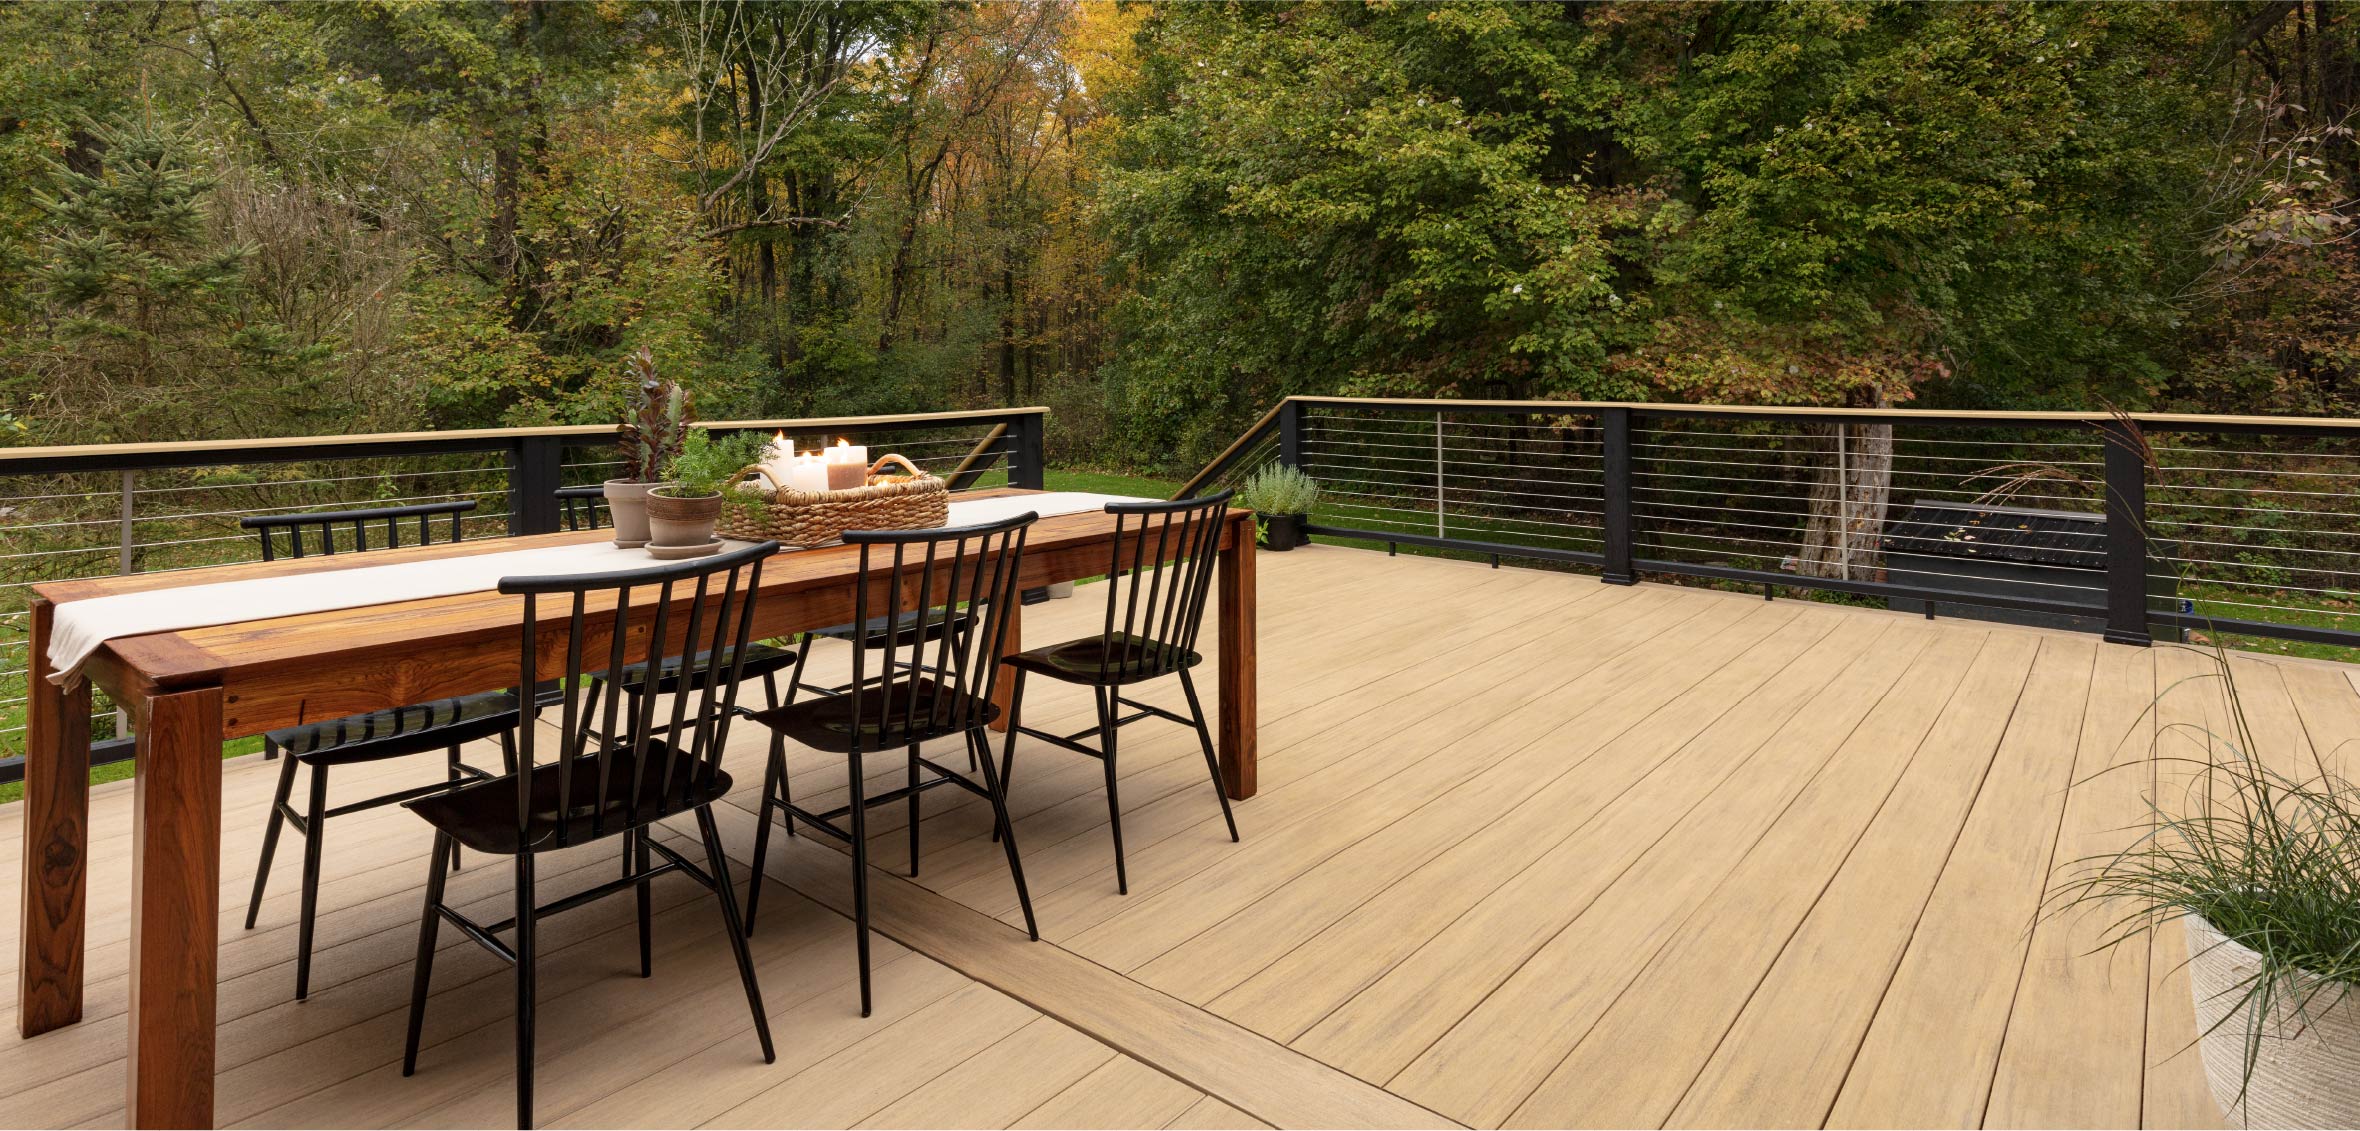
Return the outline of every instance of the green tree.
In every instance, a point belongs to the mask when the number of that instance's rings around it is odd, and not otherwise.
[[[98,168],[83,172],[61,157],[50,172],[59,190],[36,196],[45,218],[31,271],[45,332],[10,351],[21,368],[12,381],[20,395],[39,396],[43,413],[69,406],[75,419],[108,421],[117,436],[140,436],[159,419],[192,402],[218,406],[227,424],[253,415],[223,393],[220,373],[248,374],[264,385],[286,377],[313,358],[290,348],[277,326],[243,320],[238,302],[248,247],[218,240],[204,210],[217,179],[197,166],[189,141],[143,114],[110,124],[90,123],[83,132],[98,155]]]

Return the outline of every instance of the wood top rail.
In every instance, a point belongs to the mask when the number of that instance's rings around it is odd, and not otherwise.
[[[221,457],[266,458],[317,458],[328,449],[365,448],[391,449],[380,454],[399,454],[426,448],[447,451],[500,449],[515,441],[540,438],[596,438],[613,435],[617,425],[601,424],[364,434],[0,448],[0,475],[12,472],[12,465],[42,465],[45,469],[81,461],[109,466],[172,466],[175,457],[197,457],[200,462],[225,462]],[[696,426],[729,431],[750,430],[820,431],[893,426],[921,426],[1047,414],[1045,407],[1012,408],[869,416],[713,421],[698,422]]]
[[[2101,425],[2119,417],[2108,411],[2044,411],[1829,407],[1695,404],[1679,402],[1479,400],[1292,396],[1287,401],[1313,405],[1453,411],[1486,410],[1587,413],[1617,408],[1656,415],[1819,418],[1850,421],[1887,420],[1898,423],[2079,424]],[[2360,433],[2360,419],[2350,418],[2133,412],[2121,415],[2146,427],[2175,431],[2241,430],[2334,431]]]

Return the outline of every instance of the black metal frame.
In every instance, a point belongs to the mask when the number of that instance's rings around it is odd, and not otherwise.
[[[999,777],[1004,786],[1012,777],[1015,740],[1021,734],[1097,759],[1102,763],[1119,894],[1128,893],[1118,788],[1117,738],[1120,727],[1152,716],[1195,729],[1211,780],[1232,842],[1239,837],[1206,717],[1189,668],[1202,660],[1195,652],[1232,491],[1205,497],[1162,502],[1109,504],[1104,510],[1117,518],[1107,577],[1106,616],[1099,636],[1027,651],[1011,658],[1015,679]],[[1059,735],[1020,725],[1026,681],[1034,673],[1092,688],[1098,724],[1070,735]],[[1121,696],[1123,686],[1177,675],[1189,705],[1188,717]],[[1094,645],[1099,660],[1094,671],[1057,662],[1058,655]],[[1081,741],[1095,736],[1102,745],[1094,749]]]
[[[1000,522],[944,529],[845,533],[843,542],[861,548],[853,625],[898,624],[905,615],[924,616],[931,610],[984,610],[975,631],[890,632],[880,648],[854,647],[852,681],[840,695],[795,704],[754,716],[772,729],[747,905],[747,930],[751,932],[759,902],[774,812],[781,815],[790,836],[799,823],[848,844],[852,862],[861,1015],[872,1013],[866,810],[898,801],[906,802],[911,876],[919,873],[922,794],[948,784],[988,800],[1031,938],[1039,936],[1000,778],[982,732],[998,713],[990,704],[1018,584],[1024,543],[1036,516],[1029,512]],[[849,802],[821,813],[793,804],[785,767],[787,731],[822,710],[842,715]],[[904,786],[873,796],[866,795],[863,755],[901,747],[908,761]],[[920,754],[923,742],[960,735],[981,783]],[[871,651],[882,652],[882,678],[871,678],[867,664]]]
[[[1190,482],[1193,487],[1226,475],[1270,431],[1280,435],[1279,460],[1300,467],[1304,414],[1311,407],[1425,415],[1437,412],[1591,415],[1598,417],[1603,451],[1602,551],[1591,552],[1321,523],[1306,524],[1306,534],[1475,553],[1492,557],[1573,564],[1597,569],[1607,583],[1630,584],[1642,573],[1761,585],[1766,597],[1784,587],[1923,601],[1930,617],[1936,602],[2099,619],[2108,641],[2141,646],[2151,643],[2154,628],[2203,630],[2360,648],[2360,631],[2188,614],[2155,608],[2148,575],[2154,572],[2147,522],[2146,458],[2134,430],[2309,437],[2336,435],[2360,440],[2360,422],[2091,412],[1989,413],[1904,410],[1785,410],[1731,406],[1622,403],[1363,399],[1332,397],[1292,397]],[[2107,565],[2104,603],[2046,600],[1905,583],[1869,582],[1718,565],[1636,558],[1633,549],[1631,432],[1639,421],[1805,421],[1824,424],[1904,424],[1967,429],[2084,427],[2098,434],[2104,445],[2103,478]]]
[[[518,1126],[533,1127],[537,923],[542,919],[627,890],[637,894],[641,977],[652,976],[652,879],[668,872],[683,873],[715,893],[766,1063],[775,1062],[775,1052],[711,806],[731,785],[721,768],[764,561],[780,547],[768,542],[708,558],[598,575],[504,578],[498,591],[524,597],[519,686],[537,684],[543,669],[541,603],[551,597],[562,607],[563,695],[556,756],[545,767],[537,760],[536,725],[520,727],[517,767],[509,776],[407,804],[434,825],[436,833],[420,929],[403,1064],[404,1076],[415,1073],[439,924],[445,922],[516,969]],[[462,838],[471,835],[483,851],[509,850],[515,865],[515,914],[495,923],[478,923],[443,902],[445,883]],[[544,905],[534,899],[534,857],[542,853],[622,836],[622,876]],[[645,620],[653,610],[639,662],[657,671],[678,638],[683,691],[673,696],[668,726],[656,723],[657,695],[633,696],[626,715],[619,676],[635,659],[626,653],[635,611]],[[508,820],[504,813],[470,828],[453,803],[469,794],[513,783],[512,840],[489,822]],[[706,856],[702,868],[648,834],[655,821],[693,810]],[[593,654],[587,635],[594,624],[608,636],[602,656]],[[591,599],[612,594],[613,609],[592,609]],[[686,626],[680,629],[675,606],[686,603]],[[554,797],[539,796],[540,788],[553,781]],[[655,592],[635,606],[633,593]],[[510,931],[513,945],[496,937]]]

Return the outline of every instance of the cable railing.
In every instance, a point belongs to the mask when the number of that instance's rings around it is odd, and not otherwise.
[[[0,783],[22,776],[30,604],[42,582],[106,575],[169,571],[261,559],[260,541],[239,523],[246,517],[465,500],[478,504],[460,519],[468,540],[554,532],[566,527],[557,489],[602,483],[621,468],[610,425],[346,436],[0,449]],[[1043,409],[1019,409],[889,416],[711,422],[702,425],[717,432],[782,432],[804,449],[846,438],[880,452],[896,450],[961,491],[1000,486],[1041,487],[1043,480]],[[94,763],[119,761],[132,756],[126,724],[103,698],[93,706]]]
[[[2345,504],[2360,483],[2360,421],[2163,414],[1957,412],[1566,402],[1427,401],[1302,397],[1279,404],[1181,493],[1235,484],[1273,462],[1300,468],[1323,488],[1307,532],[1319,537],[1491,560],[1520,559],[1597,572],[1621,584],[1643,576],[1777,592],[1800,590],[1933,615],[1967,615],[2099,632],[2127,644],[2195,633],[2250,647],[2360,648],[2360,512]]]

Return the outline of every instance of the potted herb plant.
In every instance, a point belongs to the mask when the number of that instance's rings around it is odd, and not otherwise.
[[[618,546],[633,547],[647,544],[651,536],[646,500],[651,490],[660,483],[664,467],[681,453],[692,415],[690,395],[673,382],[658,375],[651,350],[643,345],[626,359],[636,383],[617,437],[625,474],[604,484]]]
[[[664,468],[665,481],[649,492],[645,503],[652,533],[651,552],[673,557],[692,557],[720,550],[714,532],[725,502],[724,493],[746,467],[760,460],[766,440],[758,433],[740,433],[718,440],[702,428],[690,430],[678,455]]]
[[[1304,526],[1319,497],[1320,489],[1316,481],[1297,468],[1273,464],[1254,473],[1239,492],[1238,503],[1255,513],[1260,539],[1264,547],[1273,551],[1290,550],[1307,542]]]

